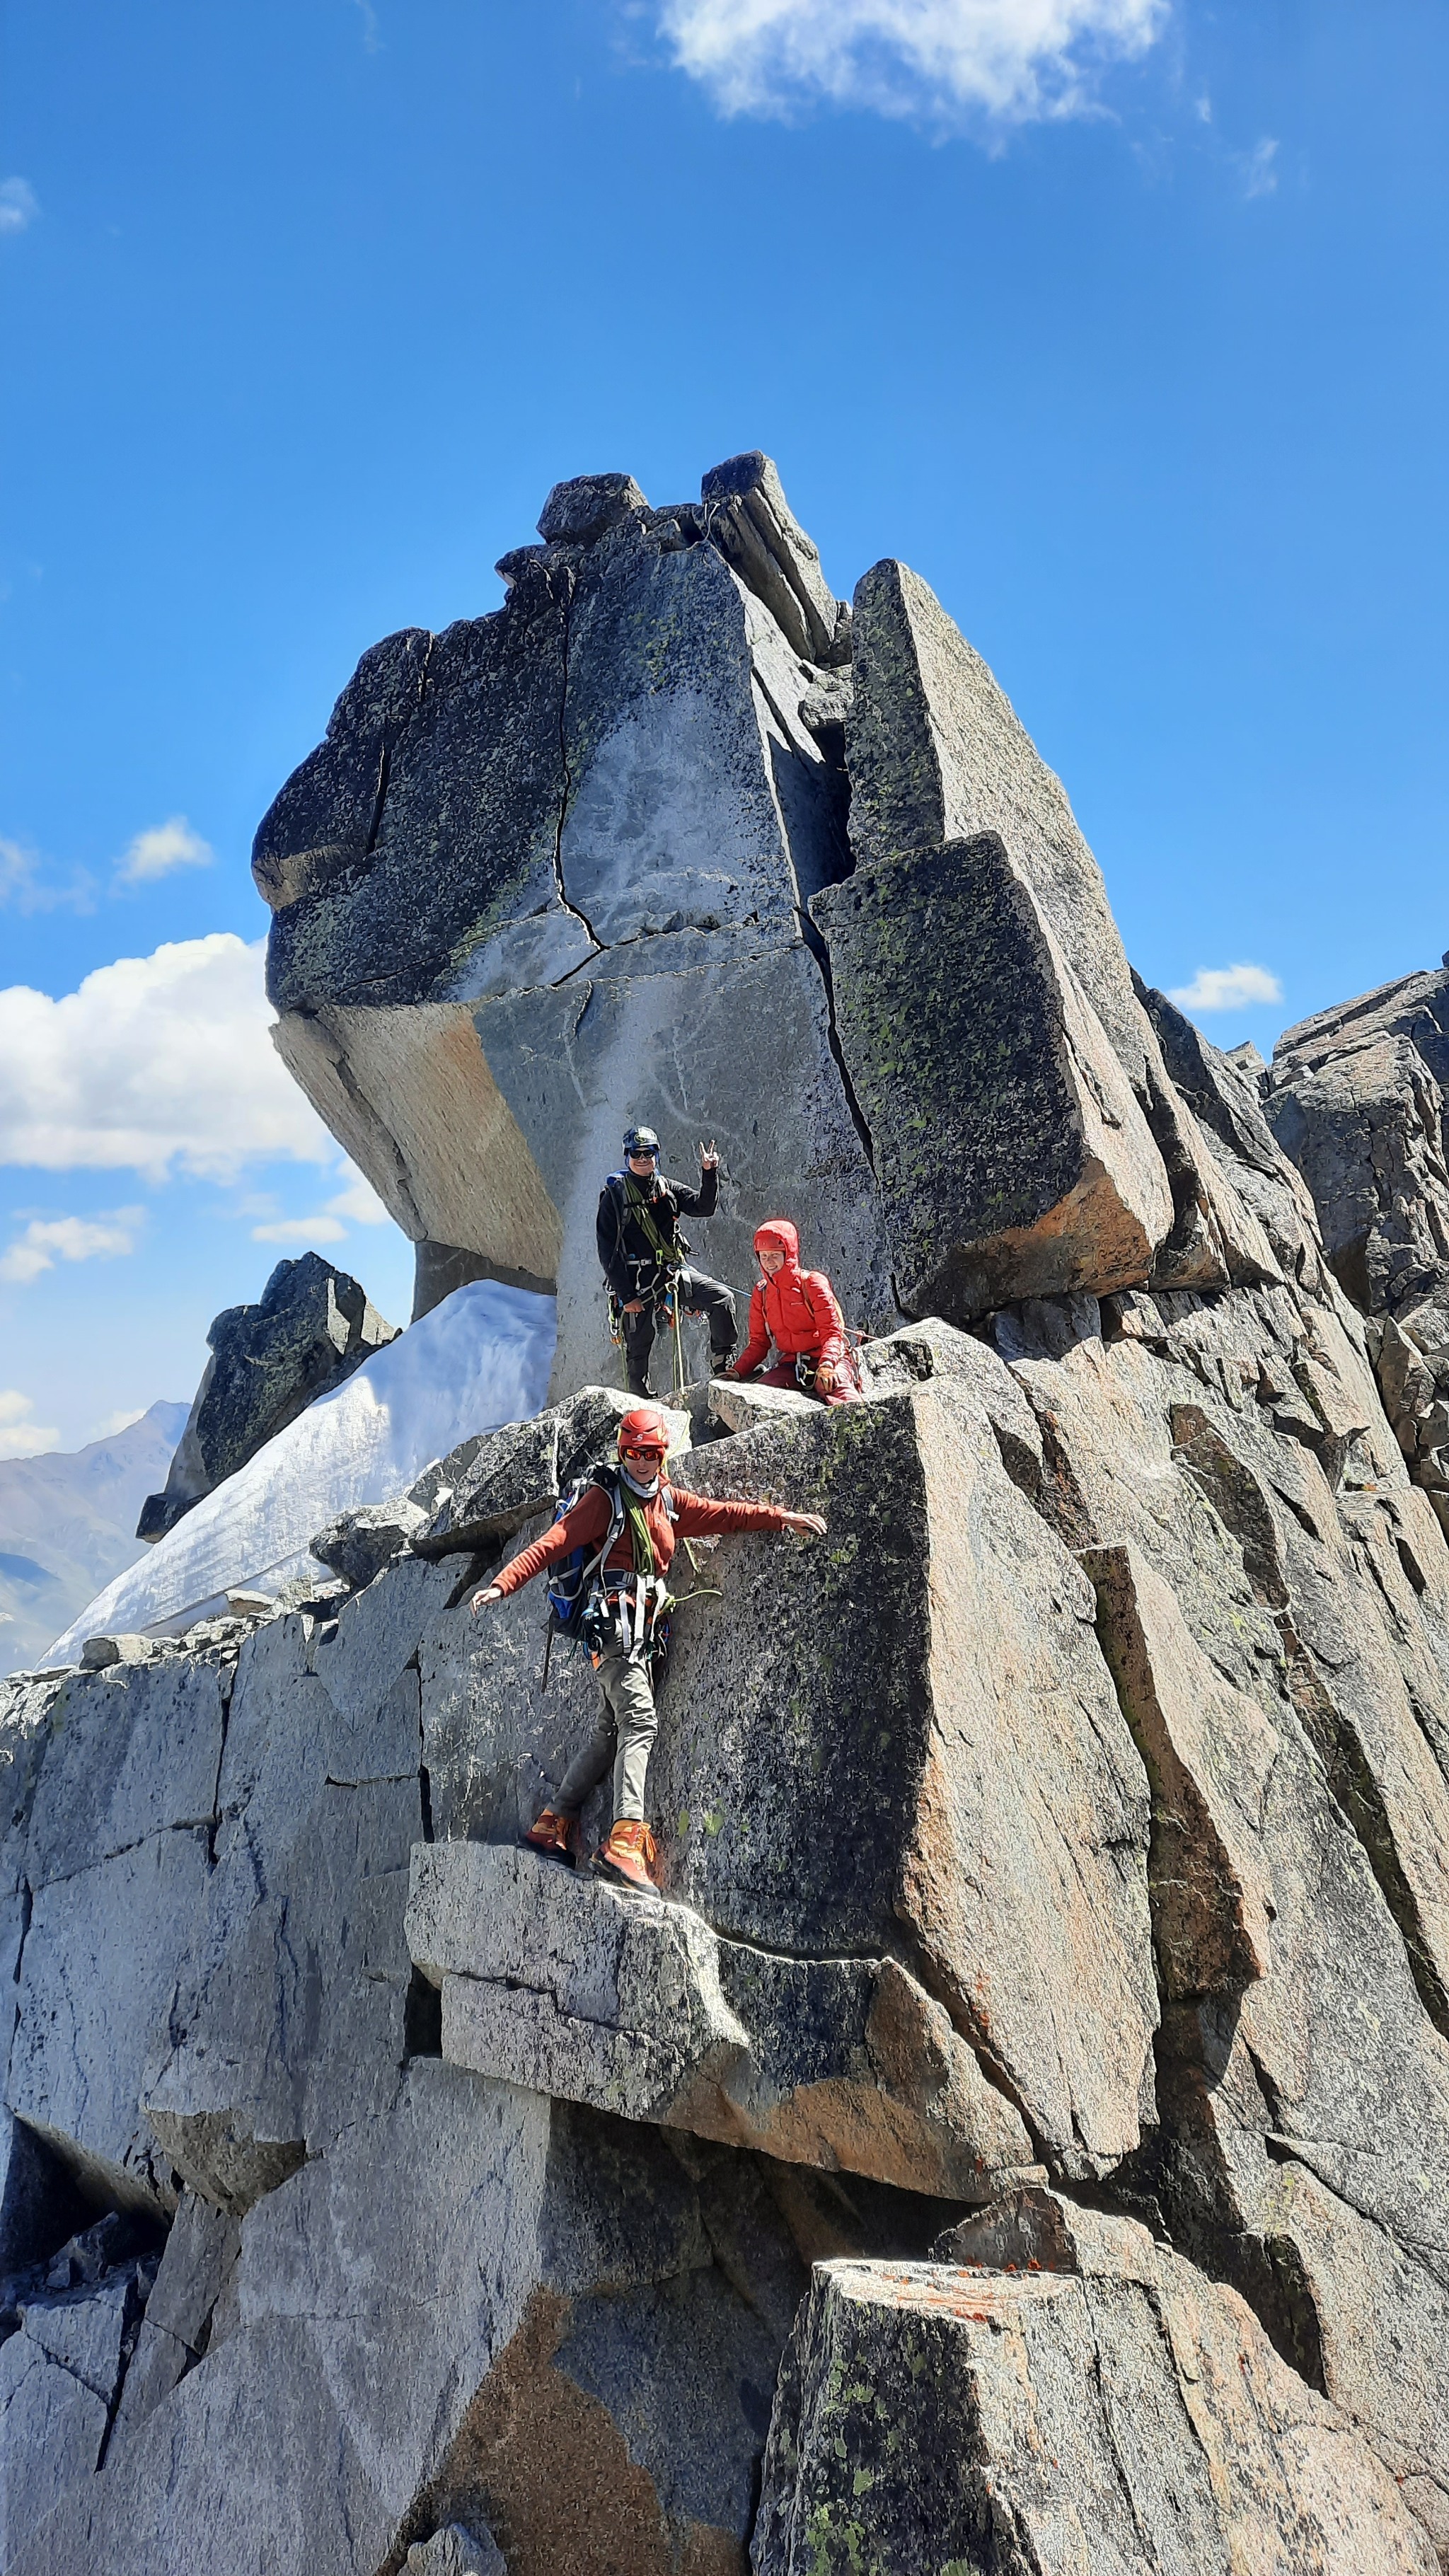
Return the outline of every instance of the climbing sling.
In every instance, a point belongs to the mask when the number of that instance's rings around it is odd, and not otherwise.
[[[619,1469],[603,1468],[582,1479],[559,1504],[554,1520],[564,1518],[591,1484],[599,1486],[610,1498],[610,1518],[602,1542],[595,1548],[576,1548],[548,1588],[549,1609],[540,1689],[547,1689],[555,1633],[587,1646],[596,1664],[606,1644],[632,1661],[648,1661],[655,1684],[662,1677],[674,1610],[699,1597],[721,1597],[717,1589],[699,1584],[699,1562],[689,1538],[681,1539],[694,1579],[690,1591],[677,1600],[656,1568],[656,1556],[642,1497],[635,1497]],[[605,1568],[607,1557],[626,1526],[630,1535],[634,1569],[611,1580]],[[666,1484],[663,1498],[671,1519],[676,1516],[672,1495]]]
[[[668,1267],[683,1267],[687,1248],[678,1240],[671,1242],[662,1235],[652,1215],[650,1202],[653,1192],[646,1196],[631,1174],[625,1181],[624,1198],[629,1209],[659,1263]],[[621,1249],[624,1219],[620,1218]]]
[[[647,1196],[632,1175],[625,1175],[622,1192],[615,1193],[618,1216],[618,1240],[620,1259],[630,1260],[624,1249],[626,1214],[635,1221],[654,1255],[656,1278],[647,1286],[642,1280],[635,1282],[646,1305],[665,1318],[666,1328],[672,1328],[674,1348],[674,1383],[676,1395],[686,1386],[677,1280],[668,1274],[684,1270],[688,1248],[681,1238],[671,1242],[661,1233],[651,1209],[652,1190]],[[624,1303],[611,1286],[607,1293],[610,1336],[618,1348],[626,1350]],[[644,1262],[635,1260],[630,1267],[642,1271]]]

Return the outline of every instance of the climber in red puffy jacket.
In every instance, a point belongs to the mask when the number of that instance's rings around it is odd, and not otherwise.
[[[780,1362],[760,1375],[762,1384],[799,1389],[830,1405],[854,1401],[859,1393],[858,1372],[849,1344],[843,1314],[826,1274],[801,1271],[796,1226],[784,1219],[768,1221],[755,1232],[754,1247],[763,1276],[752,1292],[747,1341],[735,1365],[722,1374],[742,1379],[759,1373],[773,1343]]]

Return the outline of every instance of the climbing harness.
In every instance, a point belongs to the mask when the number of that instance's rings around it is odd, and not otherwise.
[[[674,1343],[674,1384],[678,1395],[686,1384],[676,1275],[685,1267],[690,1246],[681,1234],[670,1240],[661,1231],[651,1210],[652,1190],[647,1194],[632,1174],[610,1176],[609,1188],[615,1202],[618,1253],[633,1275],[635,1293],[672,1334]],[[606,1292],[610,1337],[623,1355],[624,1378],[628,1384],[625,1303],[611,1285]],[[625,1225],[632,1218],[650,1246],[650,1261],[628,1255],[624,1249]]]
[[[618,1648],[631,1661],[643,1661],[647,1653],[656,1682],[666,1662],[674,1610],[702,1597],[723,1597],[718,1588],[699,1584],[699,1559],[689,1538],[680,1539],[694,1578],[689,1592],[676,1599],[654,1569],[652,1544],[640,1503],[627,1495],[622,1470],[605,1466],[579,1479],[555,1507],[555,1524],[574,1508],[592,1485],[610,1495],[610,1519],[602,1541],[597,1547],[579,1546],[554,1570],[547,1592],[548,1609],[540,1690],[547,1689],[554,1637],[561,1635],[588,1648],[596,1668],[605,1645]],[[633,1531],[636,1554],[647,1554],[648,1566],[644,1576],[622,1570],[612,1579],[601,1571],[628,1522]],[[672,1491],[664,1486],[665,1507],[671,1520],[678,1517]],[[628,1597],[627,1615],[621,1604]]]
[[[846,1326],[847,1351],[844,1360],[834,1364],[838,1376],[848,1376],[858,1393],[864,1392],[863,1369],[859,1351],[869,1337],[864,1331]],[[819,1363],[817,1354],[802,1352],[796,1355],[794,1366],[797,1385],[807,1394],[815,1395]]]
[[[651,1574],[628,1574],[594,1583],[581,1632],[596,1669],[605,1654],[618,1654],[628,1663],[660,1664],[667,1649],[671,1615],[676,1605],[662,1576]]]
[[[673,1390],[676,1397],[681,1397],[688,1382],[683,1355],[680,1304],[675,1282],[671,1281],[653,1298],[646,1294],[644,1300],[658,1320],[662,1319],[665,1332],[671,1336],[673,1351]],[[621,1353],[624,1384],[629,1385],[624,1306],[611,1286],[607,1291],[608,1319],[611,1340]]]

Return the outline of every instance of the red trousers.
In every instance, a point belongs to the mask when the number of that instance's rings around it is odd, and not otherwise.
[[[852,1382],[837,1385],[833,1391],[825,1393],[813,1388],[802,1388],[796,1376],[794,1360],[790,1360],[741,1382],[750,1383],[808,1393],[816,1400],[828,1405],[838,1405],[859,1400],[859,1392]]]

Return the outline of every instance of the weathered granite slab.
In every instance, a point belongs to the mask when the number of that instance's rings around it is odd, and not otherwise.
[[[413,1854],[407,1937],[416,1967],[441,1990],[444,2059],[509,2082],[637,2119],[967,2202],[990,2195],[1005,2171],[1033,2163],[1032,2143],[1018,2113],[987,2081],[945,2012],[891,1958],[791,1959],[720,1939],[688,1908],[621,1891],[522,1851],[470,1842],[420,1844]]]
[[[967,2264],[889,2266],[835,2261],[817,2267],[781,2370],[752,2554],[755,2576],[840,2576],[866,2565],[883,2576],[919,2576],[988,2565],[1005,2576],[1235,2576],[1246,2566],[1271,2576],[1432,2576],[1437,2555],[1383,2467],[1340,2415],[1279,2360],[1244,2303],[1121,2219],[1101,2222],[1095,2246],[1070,2266],[1015,2275]]]

